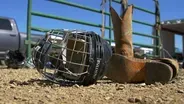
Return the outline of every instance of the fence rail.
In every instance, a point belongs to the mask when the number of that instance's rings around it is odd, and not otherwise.
[[[33,15],[36,16],[53,19],[65,21],[75,23],[84,25],[89,26],[100,28],[102,27],[102,24],[88,23],[90,22],[81,21],[70,18],[67,18],[63,16],[57,16],[49,14],[45,14],[40,12],[32,11],[32,0],[28,0],[27,20],[27,39],[25,43],[26,45],[27,43],[27,56],[30,57],[31,55],[31,43],[32,43],[30,38],[31,32],[31,30],[41,32],[46,32],[50,30],[38,27],[32,27],[31,20],[32,22],[32,17]],[[156,33],[156,35],[153,35],[145,34],[137,32],[133,32],[134,35],[137,35],[146,37],[154,39],[156,42],[156,44],[154,45],[149,45],[143,44],[133,43],[134,45],[143,47],[152,48],[155,50],[156,50],[156,52],[155,56],[159,56],[160,55],[158,50],[159,50],[160,45],[159,41],[160,37],[159,35],[159,31],[157,28]],[[158,2],[159,1],[155,0],[155,8],[156,8],[155,12],[150,11],[146,9],[136,6],[134,6],[134,9],[141,10],[139,11],[145,12],[151,14],[152,14],[155,16],[156,22],[155,24],[152,24],[136,20],[133,20],[134,23],[136,23],[152,27],[154,27],[159,24],[160,15],[158,15],[158,10],[159,10],[158,6]],[[75,3],[69,2],[65,0],[48,0],[48,1],[60,4],[74,7],[89,11],[93,12],[94,13],[102,13],[102,10],[97,10],[99,9],[92,8]],[[104,15],[109,16],[109,26],[105,26],[104,28],[109,30],[109,36],[106,40],[110,42],[111,45],[111,42],[114,42],[114,40],[112,40],[112,36],[111,34],[113,29],[111,21],[111,17],[110,13],[106,12],[104,12]],[[111,3],[111,2],[115,2],[116,3],[121,4],[121,1],[119,0],[109,0],[109,6],[113,5]]]

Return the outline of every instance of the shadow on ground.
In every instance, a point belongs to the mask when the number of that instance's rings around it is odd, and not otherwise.
[[[21,81],[16,80],[12,80],[8,83],[13,84],[20,86],[24,86],[29,85],[37,86],[36,85],[44,87],[53,85],[54,83],[48,80],[40,79],[29,79],[31,80],[21,82]]]
[[[7,66],[0,66],[0,70],[3,69],[7,69]]]

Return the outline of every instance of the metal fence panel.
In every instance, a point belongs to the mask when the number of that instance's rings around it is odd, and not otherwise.
[[[102,26],[102,24],[88,23],[90,22],[81,21],[70,18],[66,18],[63,16],[61,17],[53,15],[41,13],[42,12],[37,12],[32,10],[32,0],[28,0],[27,17],[27,39],[25,42],[26,45],[27,43],[27,57],[30,57],[31,55],[31,44],[35,43],[33,42],[31,42],[31,37],[30,39],[31,31],[32,30],[41,32],[45,32],[49,31],[49,29],[45,29],[38,27],[32,27],[31,20],[32,22],[32,17],[33,15],[36,16],[53,19],[65,21],[80,24],[95,27],[101,28]],[[154,28],[157,27],[156,30],[156,36],[152,35],[145,34],[137,32],[133,32],[134,35],[138,35],[151,38],[155,40],[155,44],[153,45],[149,45],[143,44],[133,43],[134,45],[143,47],[152,48],[154,49],[156,53],[155,56],[159,56],[160,55],[159,51],[160,47],[160,27],[159,29],[160,23],[160,16],[158,0],[154,0],[155,6],[155,12],[150,11],[146,9],[136,6],[134,6],[134,9],[140,10],[140,11],[151,14],[155,16],[156,23],[154,24],[152,24],[136,20],[133,20],[134,23],[142,24],[143,25],[150,26]],[[65,5],[74,7],[82,9],[89,11],[90,11],[93,13],[102,13],[102,10],[100,10],[92,8],[78,4],[66,1],[67,0],[49,0],[47,1],[54,2],[59,4],[63,4]],[[104,28],[109,30],[108,39],[106,39],[111,45],[111,42],[114,42],[114,40],[112,40],[112,32],[113,28],[112,26],[110,13],[106,12],[104,12],[104,15],[109,16],[109,25],[104,27]],[[109,6],[111,6],[111,2],[115,2],[116,3],[121,4],[121,0],[109,0]]]

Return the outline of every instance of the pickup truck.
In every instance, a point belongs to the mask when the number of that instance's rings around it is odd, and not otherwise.
[[[15,20],[12,18],[4,17],[0,17],[0,61],[5,60],[6,53],[8,50],[15,51],[17,50],[24,55],[25,55],[26,51],[26,45],[24,44],[26,39],[27,35],[26,33],[19,32],[18,27]],[[44,37],[43,35],[33,34],[31,34],[31,40],[36,42],[43,37]]]

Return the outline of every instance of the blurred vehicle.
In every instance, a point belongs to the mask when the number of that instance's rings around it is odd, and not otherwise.
[[[22,56],[25,56],[26,50],[25,39],[26,41],[27,35],[26,33],[19,32],[18,27],[15,20],[13,18],[5,17],[0,17],[0,59],[1,63],[5,63],[1,60],[5,60],[6,59],[7,51],[16,51],[16,52],[18,51],[24,55]],[[36,42],[43,37],[44,37],[43,35],[33,34],[31,34],[31,40]]]

